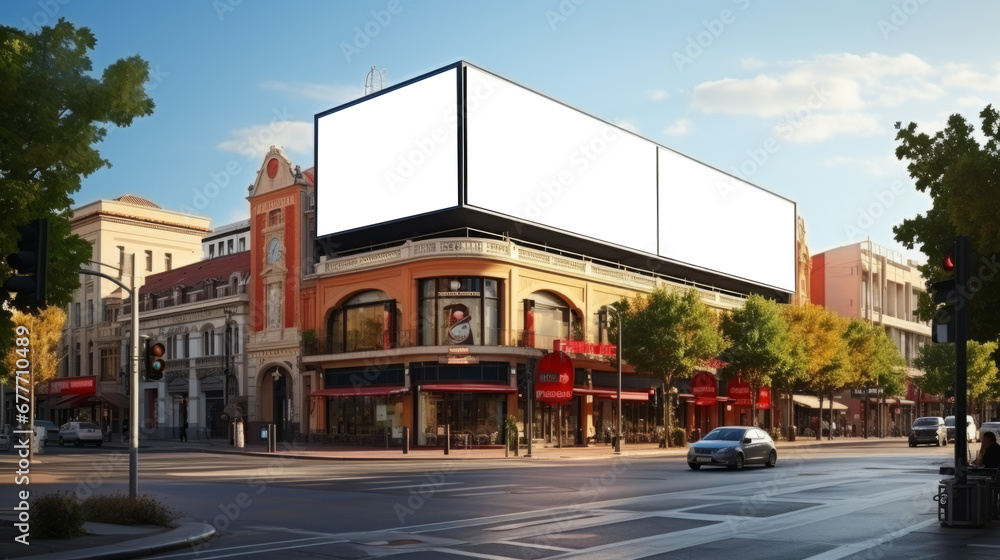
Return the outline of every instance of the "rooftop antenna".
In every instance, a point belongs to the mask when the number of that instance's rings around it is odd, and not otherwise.
[[[379,70],[373,65],[366,78],[364,95],[369,95],[377,92],[383,89],[387,86],[387,82],[386,69]]]

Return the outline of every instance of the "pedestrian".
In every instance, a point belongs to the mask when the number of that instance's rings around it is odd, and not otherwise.
[[[188,442],[187,435],[188,421],[185,419],[182,424],[180,431],[180,442]]]

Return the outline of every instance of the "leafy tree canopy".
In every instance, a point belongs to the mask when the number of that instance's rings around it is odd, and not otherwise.
[[[731,344],[719,357],[728,364],[719,373],[724,380],[739,376],[747,381],[754,393],[760,388],[774,384],[784,386],[786,379],[778,379],[790,372],[788,365],[792,357],[791,332],[778,304],[759,295],[751,295],[741,308],[735,309],[722,317],[720,328],[723,335]]]
[[[925,372],[924,376],[916,379],[915,382],[924,393],[934,395],[954,394],[956,356],[954,344],[929,344],[922,347],[914,364]],[[984,396],[997,396],[990,394],[992,389],[997,386],[998,368],[992,357],[998,346],[997,342],[981,343],[970,340],[967,344],[967,398],[974,399]]]
[[[1000,334],[1000,315],[995,312],[1000,306],[1000,220],[997,215],[1000,201],[1000,116],[990,104],[980,113],[981,131],[986,140],[983,146],[974,137],[974,127],[960,115],[954,114],[948,120],[945,129],[930,135],[918,132],[915,124],[896,124],[898,145],[895,152],[898,159],[908,161],[907,168],[918,190],[928,194],[933,202],[931,209],[894,227],[895,239],[911,250],[918,245],[928,259],[928,264],[919,268],[928,283],[943,279],[945,274],[940,263],[953,249],[952,239],[958,235],[966,235],[979,258],[972,270],[971,288],[976,291],[970,302],[970,338],[981,341],[996,340]],[[927,321],[935,315],[936,308],[927,294],[920,297],[918,315]]]
[[[906,362],[884,328],[858,319],[852,319],[848,322],[844,335],[849,351],[849,357],[851,364],[851,378],[848,382],[854,387],[881,387],[886,395],[900,395],[905,391],[908,380],[906,369]]]
[[[96,39],[90,30],[60,19],[58,23],[31,33],[12,27],[0,26],[0,204],[5,216],[0,222],[0,254],[6,255],[16,250],[18,238],[16,227],[41,217],[49,219],[48,304],[55,306],[66,306],[79,286],[78,270],[91,256],[92,250],[88,242],[70,234],[71,195],[80,189],[81,179],[110,164],[93,146],[105,138],[107,125],[129,127],[135,118],[152,114],[154,104],[144,88],[149,76],[149,64],[137,55],[120,59],[108,66],[98,77],[93,70],[89,52],[96,47]],[[0,355],[7,355],[13,329],[9,311],[3,310],[0,315]],[[0,278],[6,279],[12,272],[0,258]]]
[[[20,369],[15,366],[22,359],[26,359],[30,364],[30,370],[35,384],[46,381],[56,376],[59,359],[57,351],[66,319],[66,314],[61,308],[49,306],[35,315],[14,311],[12,319],[16,327],[23,326],[27,330],[23,337],[15,334],[14,343],[4,357],[5,370],[10,373],[0,374],[0,382],[12,387],[16,385],[10,377],[12,373]]]

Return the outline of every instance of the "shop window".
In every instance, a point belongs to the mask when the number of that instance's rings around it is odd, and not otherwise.
[[[343,306],[330,314],[327,325],[327,344],[332,353],[348,352],[392,348],[395,335],[395,326],[398,322],[397,317],[396,302],[384,292],[377,290],[371,290],[357,294],[346,301]]]
[[[419,323],[420,345],[499,345],[500,321],[499,280],[474,277],[451,277],[420,280]]]

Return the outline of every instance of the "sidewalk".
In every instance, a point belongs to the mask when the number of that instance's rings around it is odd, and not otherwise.
[[[506,458],[503,447],[497,446],[451,449],[447,456],[442,448],[410,448],[409,453],[403,454],[401,447],[382,448],[310,443],[278,443],[276,453],[267,453],[265,444],[253,442],[242,448],[234,448],[226,439],[217,439],[181,442],[177,440],[151,440],[140,443],[140,452],[171,451],[189,451],[284,457],[306,459],[345,460],[473,460],[492,460]],[[512,460],[591,460],[616,457],[613,447],[605,443],[587,446],[549,447],[533,444],[531,456],[526,456],[527,448],[522,446],[517,455],[511,452],[508,458]],[[832,440],[799,437],[795,442],[776,441],[780,460],[783,450],[803,450],[815,447],[897,445],[901,447],[907,446],[907,438],[836,438]],[[621,456],[674,456],[685,455],[689,447],[661,449],[656,443],[642,444],[622,444]],[[129,444],[120,442],[105,442],[105,447],[127,449]]]

